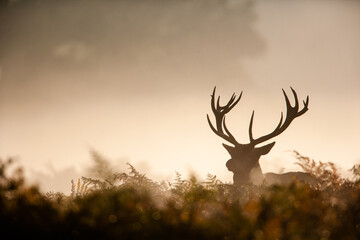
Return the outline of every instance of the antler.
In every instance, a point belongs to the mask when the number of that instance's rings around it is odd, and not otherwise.
[[[223,106],[220,106],[220,95],[217,99],[216,107],[215,104],[215,94],[216,88],[215,86],[212,94],[211,97],[211,107],[216,119],[216,129],[213,125],[210,120],[209,115],[207,115],[207,119],[210,126],[210,127],[215,134],[227,141],[235,145],[239,145],[239,144],[234,137],[227,128],[225,122],[225,114],[227,114],[240,100],[242,95],[242,91],[240,95],[236,100],[236,96],[234,92],[227,104]]]
[[[295,118],[300,116],[304,114],[308,109],[309,100],[309,96],[308,95],[305,101],[303,101],[304,106],[299,112],[299,103],[297,95],[294,89],[292,87],[291,90],[294,96],[295,100],[295,107],[291,106],[290,102],[283,88],[282,90],[285,98],[287,110],[286,118],[284,122],[283,121],[283,113],[281,113],[281,117],[278,125],[277,126],[274,131],[269,134],[263,136],[256,139],[253,138],[252,129],[254,115],[254,111],[253,111],[250,122],[249,127],[249,132],[250,144],[254,146],[258,144],[266,141],[282,133],[291,123]]]

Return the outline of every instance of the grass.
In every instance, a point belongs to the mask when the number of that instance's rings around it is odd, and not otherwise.
[[[222,182],[214,176],[209,174],[205,182],[200,182],[194,177],[183,179],[179,172],[172,183],[152,181],[129,164],[129,171],[125,173],[114,173],[108,170],[106,160],[99,155],[93,155],[97,164],[92,170],[98,173],[97,178],[82,178],[72,182],[72,193],[68,196],[55,192],[41,193],[36,186],[28,186],[20,168],[12,169],[13,160],[0,161],[0,222],[2,239],[22,237],[61,239],[272,239],[360,239],[360,169],[359,165],[353,167],[354,179],[350,181],[339,176],[335,164],[316,162],[295,152],[299,165],[317,179],[319,184],[313,187],[297,182],[287,185],[261,186],[247,185],[236,187]]]

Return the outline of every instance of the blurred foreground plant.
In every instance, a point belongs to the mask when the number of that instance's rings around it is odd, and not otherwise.
[[[317,188],[324,189],[329,187],[334,188],[338,188],[346,182],[346,179],[341,177],[337,168],[334,163],[330,162],[324,163],[320,161],[316,161],[306,156],[301,155],[298,151],[293,151],[297,160],[296,164],[302,168],[304,172],[309,173],[313,177],[314,177],[317,183]]]
[[[26,186],[21,170],[7,171],[13,163],[9,161],[0,161],[0,222],[2,239],[25,237],[60,239],[272,239],[360,239],[360,193],[358,185],[342,183],[337,177],[323,178],[325,186],[337,186],[330,191],[326,188],[312,188],[308,185],[295,182],[287,186],[263,186],[245,185],[238,187],[223,183],[210,173],[204,183],[193,177],[184,180],[178,172],[173,183],[157,183],[140,173],[129,163],[129,173],[114,174],[109,180],[84,178],[72,183],[72,196],[55,193],[41,194],[35,186]],[[320,167],[319,176],[324,176],[322,171]]]

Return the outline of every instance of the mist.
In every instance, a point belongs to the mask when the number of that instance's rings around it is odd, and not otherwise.
[[[0,156],[17,156],[24,165],[34,171],[52,177],[63,171],[68,172],[63,181],[70,186],[71,178],[91,164],[90,149],[94,148],[116,163],[130,162],[137,166],[145,166],[144,170],[156,179],[172,179],[176,170],[183,173],[195,172],[202,178],[209,172],[227,181],[231,181],[232,175],[224,166],[229,157],[221,145],[222,140],[212,133],[206,120],[206,114],[210,112],[210,95],[215,85],[224,103],[233,92],[244,94],[241,101],[228,117],[228,125],[239,141],[248,142],[247,130],[252,110],[255,109],[254,134],[258,136],[274,130],[285,107],[281,87],[290,93],[290,85],[297,91],[301,100],[310,95],[309,112],[293,123],[285,133],[277,138],[277,142],[270,154],[260,160],[264,171],[280,171],[296,169],[290,151],[295,149],[318,160],[334,162],[345,170],[360,161],[358,143],[360,112],[360,8],[359,1],[214,1],[139,0],[135,1],[92,0],[88,1],[18,1],[1,6],[0,17]]]

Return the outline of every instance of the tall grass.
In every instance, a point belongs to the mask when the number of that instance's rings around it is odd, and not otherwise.
[[[173,182],[155,182],[139,172],[129,163],[129,172],[119,173],[104,171],[103,178],[94,178],[84,177],[72,182],[72,191],[69,196],[59,193],[41,193],[36,187],[27,185],[20,168],[11,170],[12,160],[0,161],[0,213],[1,239],[24,237],[62,239],[295,239],[360,239],[360,197],[359,166],[353,167],[354,181],[341,178],[335,165],[316,162],[295,152],[299,165],[319,181],[319,186],[313,187],[297,182],[286,185],[261,186],[245,185],[238,187],[223,183],[213,175],[209,174],[206,181],[200,181],[194,177],[185,180],[178,172]],[[97,155],[98,168],[108,169],[106,160]]]

